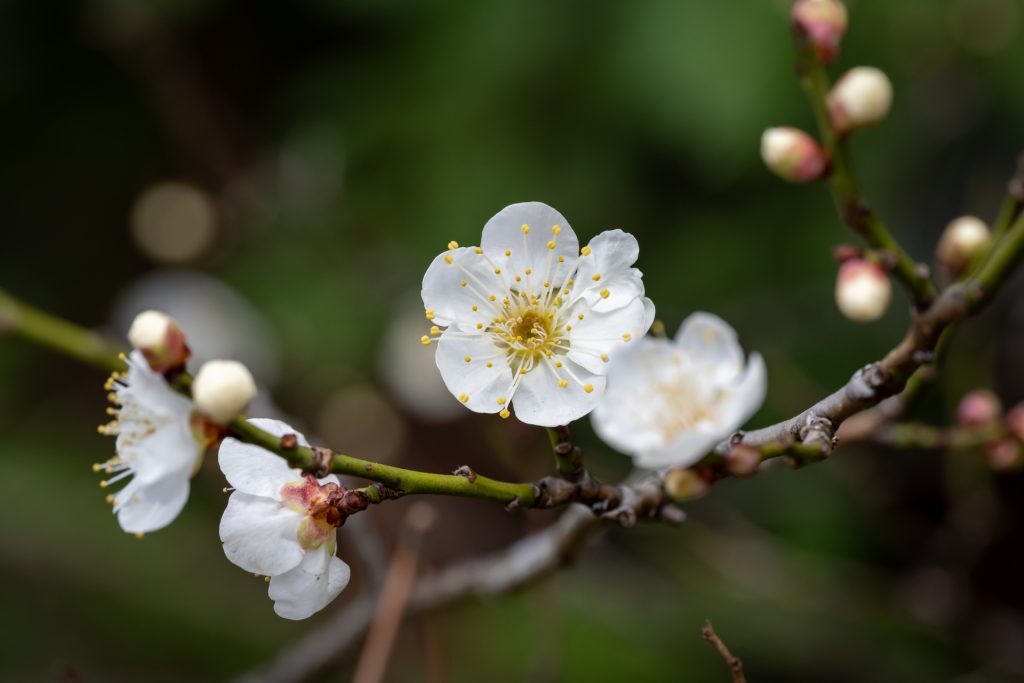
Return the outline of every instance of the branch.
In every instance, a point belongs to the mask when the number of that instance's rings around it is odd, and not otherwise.
[[[733,655],[715,631],[710,620],[706,620],[702,630],[702,635],[704,639],[708,640],[725,662],[731,671],[733,683],[746,683],[746,679],[743,671],[743,666],[741,660]]]
[[[841,219],[851,228],[863,237],[870,246],[884,255],[885,264],[906,287],[917,310],[924,310],[936,296],[935,284],[930,279],[927,266],[915,262],[905,251],[871,207],[863,199],[850,162],[847,144],[848,138],[834,130],[827,108],[826,97],[831,86],[824,67],[812,48],[801,44],[801,36],[797,35],[799,53],[798,70],[801,84],[813,110],[821,138],[830,158],[830,170],[828,178],[832,195]]]
[[[441,608],[467,598],[502,595],[542,579],[573,559],[588,536],[600,527],[599,520],[585,508],[573,505],[550,527],[521,539],[502,551],[457,563],[443,570],[423,576],[415,581],[406,608],[407,615],[413,615]],[[297,683],[322,673],[343,658],[360,640],[372,621],[376,596],[364,595],[338,609],[333,617],[308,633],[297,643],[280,651],[270,663],[239,678],[235,683]]]

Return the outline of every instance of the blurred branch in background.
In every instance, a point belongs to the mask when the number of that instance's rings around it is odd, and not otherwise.
[[[716,632],[710,620],[706,620],[702,630],[702,635],[705,640],[708,640],[729,668],[732,675],[732,679],[733,683],[746,683],[746,678],[743,669],[742,661],[731,653],[728,648]]]

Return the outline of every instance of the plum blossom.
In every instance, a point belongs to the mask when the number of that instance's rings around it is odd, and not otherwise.
[[[105,462],[92,466],[95,471],[114,475],[100,482],[105,488],[131,476],[129,483],[118,492],[107,496],[123,530],[139,535],[165,527],[177,517],[188,499],[190,486],[189,481],[201,462],[204,445],[193,428],[193,406],[191,401],[173,390],[161,375],[151,369],[142,351],[135,350],[125,360],[128,371],[114,373],[107,382],[108,399],[115,405],[107,411],[116,419],[99,428],[100,433],[116,436],[116,456]]]
[[[614,353],[645,334],[653,321],[654,305],[645,297],[641,271],[631,267],[640,253],[636,238],[620,230],[605,231],[580,250],[576,235],[560,213],[539,201],[509,205],[484,225],[480,247],[460,247],[456,242],[434,259],[423,278],[422,295],[427,317],[434,325],[421,340],[425,345],[437,340],[435,359],[447,389],[472,411],[509,416],[511,404],[520,422],[543,426],[564,425],[592,411],[605,389],[607,364]]]
[[[610,367],[607,392],[593,414],[592,421],[597,434],[610,445],[632,456],[637,466],[650,468],[683,467],[691,465],[742,425],[762,404],[766,390],[766,369],[760,354],[752,353],[746,362],[734,330],[720,318],[707,313],[695,313],[683,322],[674,340],[647,337],[616,357]]]
[[[337,477],[331,474],[319,480],[290,467],[285,460],[259,447],[227,437],[219,448],[219,465],[234,489],[220,523],[220,536],[227,558],[242,569],[269,577],[268,593],[279,616],[296,620],[306,618],[326,607],[349,584],[350,567],[335,556],[337,528],[346,519],[340,505],[344,492]],[[309,446],[305,438],[282,421],[252,418],[251,423],[277,437],[295,433],[300,445]]]

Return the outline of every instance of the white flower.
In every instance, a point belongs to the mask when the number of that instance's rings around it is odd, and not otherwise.
[[[334,505],[341,492],[339,479],[333,474],[318,480],[312,476],[302,477],[300,470],[290,468],[285,460],[259,447],[226,438],[219,448],[219,465],[234,489],[220,524],[220,535],[227,559],[247,571],[270,577],[268,593],[277,614],[287,619],[304,619],[324,608],[346,587],[350,578],[350,567],[335,556],[337,527],[342,517]],[[295,433],[301,445],[309,446],[305,438],[282,421],[252,418],[251,423],[276,436]]]
[[[191,427],[192,403],[169,386],[160,374],[151,370],[142,352],[135,350],[126,360],[128,372],[113,374],[105,387],[111,392],[108,397],[117,407],[109,409],[115,420],[99,428],[101,433],[116,435],[117,455],[105,463],[94,465],[93,470],[115,474],[100,485],[106,487],[128,477],[133,479],[122,489],[106,499],[112,503],[120,525],[126,532],[140,534],[163,528],[172,522],[183,509],[189,494],[189,480],[201,461],[202,447]]]
[[[241,363],[231,360],[212,360],[204,363],[195,376],[191,388],[193,399],[198,410],[219,424],[225,424],[245,410],[257,393],[255,382],[249,370]]]
[[[435,361],[450,392],[473,411],[508,416],[511,403],[519,420],[541,426],[565,425],[591,411],[604,391],[608,360],[614,352],[645,333],[653,320],[653,304],[645,297],[640,271],[631,267],[640,253],[635,237],[618,229],[602,233],[580,251],[576,236],[562,215],[544,203],[530,202],[508,206],[484,225],[480,247],[460,247],[454,242],[432,262],[423,279],[422,296],[433,337],[439,337]],[[421,340],[425,345],[433,340],[425,335]]]
[[[637,466],[655,468],[691,465],[741,426],[762,404],[766,390],[766,370],[762,357],[754,352],[746,363],[734,330],[720,318],[707,313],[695,313],[684,321],[674,340],[647,337],[615,359],[610,370],[608,391],[591,418],[599,437],[614,447],[632,456]]]

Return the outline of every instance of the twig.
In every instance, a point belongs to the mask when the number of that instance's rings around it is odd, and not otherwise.
[[[706,620],[702,629],[702,635],[705,640],[708,640],[725,662],[731,671],[733,683],[746,683],[746,679],[743,671],[743,666],[741,660],[733,655],[715,631],[710,620]]]
[[[412,615],[440,608],[470,597],[502,595],[539,580],[572,560],[588,536],[600,527],[599,520],[584,507],[572,506],[554,523],[543,530],[524,537],[507,548],[489,555],[460,562],[436,573],[425,575],[415,581],[406,606],[406,615]],[[374,595],[365,595],[338,608],[333,617],[308,633],[297,643],[278,652],[270,663],[239,678],[235,683],[296,683],[307,680],[328,669],[347,654],[363,635],[373,618],[375,599]]]

